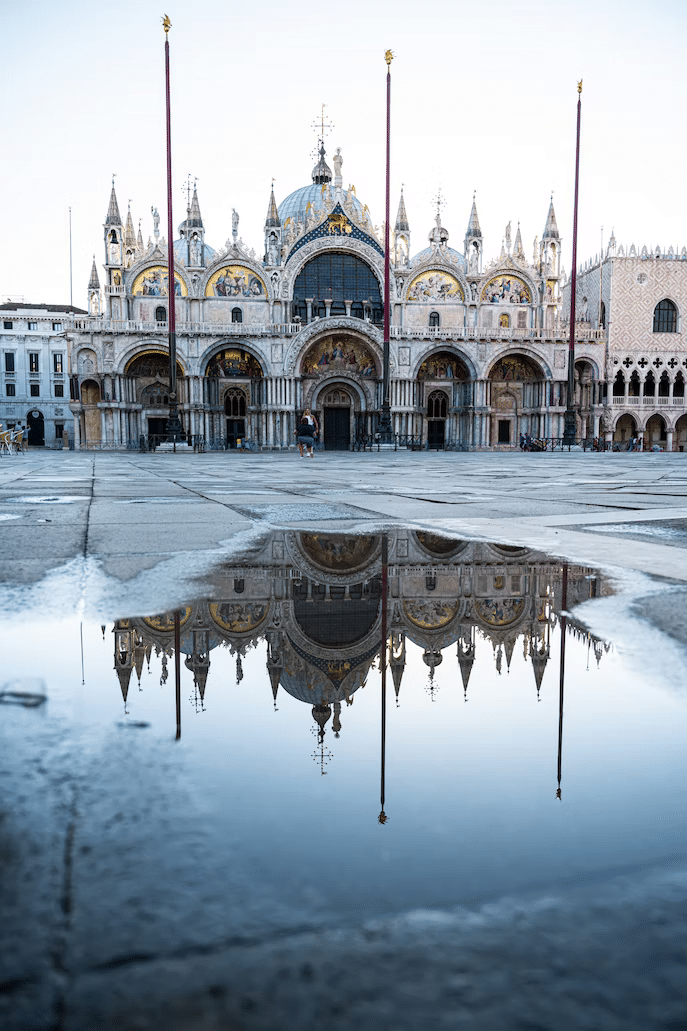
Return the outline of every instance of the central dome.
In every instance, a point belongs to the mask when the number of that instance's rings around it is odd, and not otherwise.
[[[325,194],[328,188],[332,191],[333,198],[341,192],[340,161],[337,162],[340,151],[337,152],[334,162],[337,167],[337,176],[332,190],[332,173],[325,159],[324,145],[320,145],[319,158],[311,173],[312,183],[296,190],[284,199],[278,207],[278,216],[283,227],[286,220],[290,218],[295,222],[305,223],[308,205],[310,204],[314,213],[325,210]],[[363,215],[363,207],[354,194],[351,199],[357,218],[362,221]]]

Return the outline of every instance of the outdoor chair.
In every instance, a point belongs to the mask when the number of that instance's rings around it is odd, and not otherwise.
[[[17,454],[23,454],[23,438],[24,434],[22,430],[14,434],[13,433],[10,443],[10,448],[16,451]]]
[[[0,454],[8,454],[12,453],[12,441],[10,431],[0,431]]]

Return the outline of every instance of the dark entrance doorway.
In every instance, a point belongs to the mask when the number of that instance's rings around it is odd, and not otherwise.
[[[245,439],[245,419],[226,419],[226,426],[227,449],[236,449],[237,445],[237,441]]]
[[[45,441],[44,418],[43,414],[37,410],[32,410],[27,414],[28,442],[28,446],[44,446]]]
[[[325,407],[324,412],[324,450],[346,451],[350,449],[350,408],[335,407]]]
[[[168,419],[151,417],[148,420],[148,435],[162,438],[166,435]]]
[[[507,419],[498,419],[498,444],[509,444],[511,441],[511,421]]]
[[[428,420],[428,449],[443,449],[445,441],[445,420]]]

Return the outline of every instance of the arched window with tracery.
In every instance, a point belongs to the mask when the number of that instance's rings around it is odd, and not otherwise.
[[[606,329],[606,307],[604,302],[602,300],[600,307],[600,329]]]
[[[616,374],[613,385],[613,396],[623,398],[625,391],[625,379],[622,371],[618,371]]]
[[[224,405],[225,413],[228,418],[243,418],[246,414],[246,396],[244,391],[239,388],[230,388],[226,393],[224,399]]]
[[[670,299],[662,299],[656,306],[654,310],[653,329],[653,333],[673,333],[677,332],[677,307]]]
[[[440,390],[436,390],[429,395],[427,413],[429,419],[443,419],[447,418],[448,410],[448,398],[445,392]]]
[[[439,312],[433,311],[429,314],[429,327],[439,328],[440,324],[440,317]]]

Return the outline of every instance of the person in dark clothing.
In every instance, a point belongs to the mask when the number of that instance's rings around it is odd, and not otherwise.
[[[318,426],[316,418],[312,414],[310,409],[306,409],[303,414],[298,424],[296,434],[301,458],[305,456],[314,457],[314,439],[315,435],[318,431]]]

